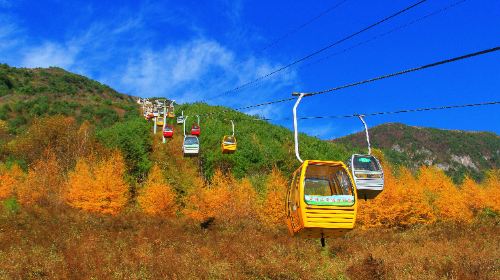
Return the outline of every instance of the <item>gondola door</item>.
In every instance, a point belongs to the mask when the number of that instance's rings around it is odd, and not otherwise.
[[[301,167],[294,173],[294,177],[291,184],[287,194],[287,222],[289,229],[291,235],[293,236],[295,232],[299,231],[303,226],[303,222],[301,221],[300,206],[300,185]]]

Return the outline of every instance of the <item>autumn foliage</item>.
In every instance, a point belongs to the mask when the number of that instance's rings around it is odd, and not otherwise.
[[[16,191],[18,199],[22,204],[27,205],[41,204],[42,205],[56,205],[60,204],[63,184],[64,182],[64,178],[61,174],[61,168],[55,154],[48,148],[43,154],[41,159],[35,161],[33,165],[29,169],[26,179],[17,187]]]
[[[498,171],[490,171],[486,180],[481,184],[477,183],[470,178],[466,178],[461,185],[456,185],[440,170],[434,167],[421,167],[417,175],[412,175],[410,171],[404,168],[399,169],[399,176],[394,176],[390,167],[384,166],[385,184],[384,190],[377,198],[367,201],[360,201],[358,213],[358,223],[365,227],[404,227],[419,224],[425,224],[440,221],[467,223],[472,221],[475,216],[487,208],[498,212],[498,198],[500,191],[498,176]]]
[[[260,208],[260,218],[263,223],[264,224],[271,227],[277,227],[281,226],[285,224],[285,214],[286,216],[285,207],[285,202],[286,192],[288,184],[287,180],[286,180],[277,168],[273,168],[273,169],[267,180],[267,191]]]
[[[95,213],[116,215],[124,209],[128,202],[137,202],[141,211],[151,216],[172,217],[180,213],[198,222],[213,218],[223,224],[240,224],[245,221],[257,222],[268,228],[279,228],[285,224],[285,196],[289,181],[276,167],[267,175],[261,176],[266,179],[258,194],[251,178],[234,179],[230,169],[216,170],[210,181],[206,182],[198,160],[183,158],[179,148],[183,141],[179,136],[164,143],[154,137],[150,158],[155,164],[145,179],[141,176],[132,181],[122,153],[100,145],[95,137],[94,127],[88,122],[78,124],[74,119],[61,116],[52,116],[34,120],[27,132],[15,138],[7,137],[0,147],[9,154],[26,164],[24,172],[16,163],[0,164],[0,199],[14,197],[22,206],[45,205],[59,206],[65,204],[78,209]],[[416,173],[404,168],[395,169],[385,163],[382,151],[373,150],[384,166],[385,178],[385,189],[377,198],[369,201],[359,200],[357,224],[364,228],[377,227],[408,227],[419,224],[429,224],[437,221],[448,222],[469,223],[477,216],[487,212],[496,215],[500,212],[500,170],[491,170],[481,183],[466,177],[460,185],[455,184],[444,172],[434,167],[421,167]]]
[[[24,177],[25,175],[20,167],[16,163],[12,167],[8,168],[4,165],[0,165],[0,200],[4,199],[9,197],[15,193],[15,189],[24,182]]]
[[[128,185],[124,179],[125,169],[125,163],[123,158],[119,152],[115,152],[108,158],[95,163],[82,159],[78,160],[74,171],[70,172],[68,181],[66,185],[67,192],[65,194],[66,201],[73,207],[91,212],[105,214],[118,214],[125,206],[127,202],[129,189]]]
[[[400,177],[395,177],[389,168],[385,167],[384,170],[385,183],[384,190],[378,197],[372,200],[365,201],[361,199],[359,201],[357,222],[365,226],[372,227],[382,226],[387,227],[398,226],[403,227],[415,224],[423,224],[432,222],[436,219],[431,208],[425,201],[424,190],[411,173],[406,169],[400,169]]]
[[[147,180],[141,190],[138,197],[138,201],[141,208],[146,214],[167,217],[175,216],[178,207],[177,207],[175,199],[175,194],[170,185],[168,184],[163,176],[162,172],[158,165],[154,165],[150,171]]]
[[[242,221],[240,220],[250,219],[256,216],[256,194],[250,182],[246,179],[239,181],[235,179],[230,175],[226,175],[220,170],[216,170],[209,185],[195,189],[188,200],[185,212],[188,216],[196,220],[201,221],[209,218],[213,218],[224,223]]]
[[[93,128],[88,122],[84,122],[80,125],[77,124],[74,118],[56,115],[43,118],[34,119],[33,123],[24,134],[21,135],[14,141],[9,142],[6,147],[9,153],[16,157],[24,160],[31,164],[35,163],[38,160],[45,160],[46,150],[50,150],[54,154],[58,161],[61,168],[65,171],[74,166],[76,160],[80,157],[86,157],[98,153],[103,153],[104,151],[94,138]]]

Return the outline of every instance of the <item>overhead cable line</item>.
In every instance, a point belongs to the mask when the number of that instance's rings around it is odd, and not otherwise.
[[[278,38],[274,40],[260,50],[259,52],[262,52],[268,49],[273,47],[277,44],[285,39],[289,36],[299,31],[324,16],[333,11],[346,2],[347,2],[347,0],[343,0],[331,6],[324,10],[314,17],[300,25],[288,32],[287,32]]]
[[[264,79],[295,65],[313,57],[331,48],[352,38],[377,26],[393,18],[410,10],[427,1],[428,0],[421,0],[403,9],[361,29],[326,46],[292,62],[273,71],[257,78],[251,81],[238,86],[210,99],[213,99],[229,93],[235,91]]]
[[[500,50],[500,47],[493,47],[495,48],[488,49],[481,51],[476,52],[457,57],[444,60],[432,63],[418,67],[412,68],[398,72],[377,77],[345,85],[319,91],[307,93],[307,96],[309,96],[327,93],[335,91],[342,89],[351,87],[380,80],[405,74],[422,70],[449,63],[481,55]]]
[[[500,50],[500,46],[492,48],[467,54],[460,56],[447,59],[439,61],[413,68],[407,69],[393,73],[383,75],[368,79],[363,80],[324,90],[315,92],[305,93],[304,97],[327,93],[335,91],[360,85],[369,83],[410,73],[454,62],[490,53],[495,52]],[[279,103],[295,100],[295,97],[291,97],[262,103],[238,108],[233,110],[243,110],[248,109]]]
[[[344,53],[368,43],[386,36],[403,29],[431,17],[446,11],[459,5],[467,1],[468,0],[460,0],[455,2],[454,2],[449,5],[431,12],[425,15],[398,26],[385,32],[376,35],[366,40],[360,42],[349,47],[343,49],[339,51],[317,59],[309,63],[300,66],[300,68],[304,68],[318,63],[337,55]]]
[[[455,2],[454,2],[447,6],[438,9],[434,11],[423,16],[401,25],[382,33],[380,33],[366,40],[360,42],[349,47],[343,49],[339,51],[317,59],[306,64],[301,65],[294,69],[300,69],[308,67],[316,64],[335,56],[345,53],[363,45],[384,37],[398,31],[408,27],[421,21],[441,13],[446,11],[459,5],[467,1],[468,0],[460,0]],[[274,76],[274,78],[279,78],[285,74],[289,74],[294,68],[289,68],[285,71],[281,72],[279,76]],[[254,83],[251,87],[260,87],[259,83]],[[259,81],[261,84],[264,80]]]
[[[260,49],[255,52],[257,53],[261,53],[273,47],[293,34],[297,32],[311,24],[322,17],[335,10],[343,4],[349,0],[342,0],[322,11],[317,15],[293,29],[285,33],[276,39],[272,41]],[[240,65],[244,63],[242,61],[233,66],[233,68],[235,68]],[[202,100],[207,100],[211,98],[206,98],[208,99],[204,99]],[[219,78],[221,76],[219,76],[215,78]]]
[[[350,118],[354,118],[360,116],[372,116],[385,115],[406,113],[431,111],[452,109],[472,107],[486,106],[491,105],[496,105],[500,104],[500,101],[490,101],[492,102],[487,102],[467,104],[457,105],[452,105],[436,107],[423,108],[407,109],[395,111],[389,111],[366,113],[358,113],[346,115],[322,116],[309,116],[303,117],[297,118],[301,120],[322,119],[333,119]],[[276,121],[281,120],[290,120],[291,118],[274,119],[268,118],[253,119],[258,120],[268,121],[272,120]]]
[[[307,93],[303,96],[305,97],[332,92],[347,88],[369,83],[406,74],[442,65],[478,56],[498,51],[500,50],[500,46],[487,49],[443,60],[404,70],[371,78],[356,82],[320,91]],[[295,96],[290,98],[287,98],[246,106],[238,108],[222,110],[222,111],[203,114],[203,116],[207,116],[211,115],[224,113],[232,111],[240,111],[269,105],[291,101],[296,100]]]

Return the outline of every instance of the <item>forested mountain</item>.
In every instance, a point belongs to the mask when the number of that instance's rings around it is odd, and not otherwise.
[[[7,121],[11,132],[15,133],[24,128],[26,124],[31,123],[32,118],[49,115],[57,115],[72,116],[81,121],[86,120],[106,126],[113,124],[129,112],[137,112],[133,97],[119,93],[109,87],[98,82],[56,67],[46,68],[20,68],[10,67],[5,64],[0,64],[0,120]]]
[[[399,123],[387,123],[369,129],[372,147],[380,149],[384,152],[386,158],[391,164],[405,166],[415,170],[424,165],[434,165],[443,170],[456,180],[460,180],[466,174],[480,180],[484,175],[484,171],[500,167],[500,136],[490,132],[475,132],[429,128],[410,126]],[[364,130],[357,133],[333,140],[333,142],[349,146],[361,152],[366,152],[366,140]]]

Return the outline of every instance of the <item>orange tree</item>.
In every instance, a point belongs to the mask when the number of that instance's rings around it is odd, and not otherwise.
[[[113,152],[109,157],[96,163],[87,161],[83,159],[78,160],[74,171],[70,172],[68,181],[66,185],[66,192],[65,197],[68,204],[74,207],[91,212],[106,214],[116,215],[123,209],[127,202],[128,198],[128,186],[124,179],[125,169],[125,163],[123,158],[119,152]]]
[[[159,166],[155,164],[150,171],[147,180],[142,188],[139,192],[138,201],[141,208],[146,214],[167,217],[175,216],[178,207],[177,206],[175,200],[175,193],[165,179]]]

